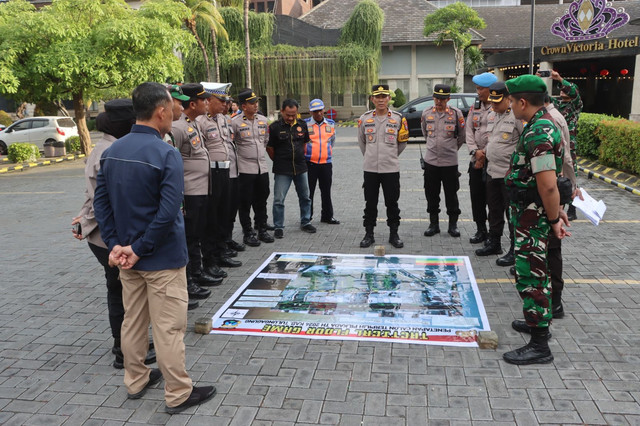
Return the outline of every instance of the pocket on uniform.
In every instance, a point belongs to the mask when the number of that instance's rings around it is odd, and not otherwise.
[[[186,329],[186,306],[188,302],[188,294],[186,286],[186,282],[181,279],[175,279],[167,285],[163,313],[162,317],[164,321],[167,321],[167,325],[169,329],[178,330]]]

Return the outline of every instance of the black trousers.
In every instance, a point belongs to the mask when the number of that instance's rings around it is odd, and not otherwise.
[[[254,222],[257,228],[265,226],[268,218],[267,211],[267,200],[270,193],[269,186],[269,173],[255,174],[246,174],[240,173],[238,178],[239,180],[239,190],[240,194],[239,207],[239,215],[241,225],[245,234],[253,232],[251,224],[250,210],[253,208],[254,216]]]
[[[486,185],[483,179],[483,169],[476,169],[473,167],[473,163],[470,163],[468,172],[469,174],[469,182],[472,211],[473,221],[480,224],[484,224],[487,220],[487,213],[486,206],[487,202],[486,193]]]
[[[503,178],[492,179],[488,177],[486,184],[486,195],[489,212],[489,233],[492,237],[499,238],[502,236],[505,222],[505,215],[507,221],[510,233],[510,237],[513,241],[513,226],[510,221],[509,204],[508,192]]]
[[[119,339],[121,336],[121,328],[124,317],[125,310],[123,305],[122,296],[122,284],[119,278],[119,269],[116,267],[110,267],[108,263],[109,253],[108,249],[89,243],[89,247],[98,261],[104,267],[107,290],[107,302],[109,321],[112,334],[112,337]]]
[[[427,200],[427,212],[432,216],[437,216],[440,211],[440,197],[441,185],[444,189],[445,199],[445,203],[447,210],[447,215],[456,219],[460,214],[459,203],[457,195],[459,188],[459,179],[458,166],[450,166],[442,167],[426,164],[424,174],[424,184],[425,196]]]
[[[399,228],[400,218],[400,210],[398,206],[398,201],[400,194],[400,176],[399,172],[391,173],[374,173],[365,171],[363,184],[365,203],[363,222],[364,228],[372,228],[376,226],[378,209],[377,208],[379,197],[379,188],[382,187],[387,214],[387,224],[390,228],[395,229]]]
[[[187,267],[187,273],[192,273],[201,269],[202,253],[201,254],[202,244],[202,237],[204,236],[207,223],[206,217],[207,215],[207,195],[184,195],[184,205],[185,215],[184,219],[185,225],[185,230],[189,260]]]
[[[229,204],[227,220],[226,225],[224,230],[225,234],[225,241],[231,241],[232,239],[235,222],[238,211],[240,195],[239,197],[239,178],[230,178],[228,188],[229,186]]]
[[[311,217],[313,217],[313,202],[316,185],[318,182],[321,194],[321,220],[328,220],[334,217],[334,212],[331,197],[332,175],[332,163],[320,164],[309,162],[307,162],[308,172],[308,177],[310,196],[312,202],[311,207]]]
[[[561,297],[564,286],[563,273],[563,264],[561,244],[561,240],[555,237],[552,230],[549,235],[547,259],[552,288],[552,307],[561,303]]]
[[[207,259],[211,257],[219,257],[221,252],[226,248],[226,227],[228,223],[229,209],[229,169],[225,169],[211,168],[211,184],[212,192],[207,201],[207,213],[205,233],[203,239],[203,245],[202,254]]]

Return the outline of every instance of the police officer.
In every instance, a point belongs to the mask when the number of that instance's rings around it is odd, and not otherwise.
[[[212,95],[209,99],[208,112],[200,116],[196,120],[204,135],[204,144],[209,154],[211,183],[211,193],[208,200],[206,233],[203,238],[203,256],[205,260],[205,265],[217,264],[217,266],[240,267],[243,263],[231,258],[237,256],[237,252],[229,248],[226,243],[226,227],[228,222],[229,208],[229,170],[231,164],[229,160],[229,148],[225,141],[231,139],[232,135],[226,115],[229,83],[225,86],[212,86],[207,83],[202,83],[206,91]]]
[[[473,77],[472,80],[475,85],[478,98],[476,102],[470,109],[467,119],[468,123],[466,127],[466,142],[471,156],[468,171],[473,221],[476,223],[476,233],[469,239],[472,244],[481,243],[487,239],[487,231],[486,222],[487,218],[486,203],[486,185],[483,177],[486,157],[485,149],[488,141],[487,120],[492,104],[488,99],[490,86],[497,81],[497,77],[492,73],[486,72]]]
[[[310,141],[305,148],[305,157],[307,162],[310,197],[312,202],[311,211],[311,216],[313,216],[313,202],[316,184],[319,183],[321,195],[321,222],[329,224],[336,225],[340,223],[334,216],[334,212],[331,197],[332,175],[332,152],[335,139],[335,122],[329,119],[324,116],[324,102],[320,99],[313,99],[308,106],[312,117],[305,119],[309,133]]]
[[[560,206],[560,198],[557,186],[557,175],[561,172],[563,151],[560,133],[543,104],[547,86],[539,76],[523,75],[505,83],[510,94],[511,106],[515,117],[527,122],[511,160],[510,167],[505,178],[505,182],[510,192],[511,220],[515,228],[516,286],[523,301],[524,318],[531,331],[531,339],[528,345],[503,354],[505,362],[517,365],[553,362],[553,356],[548,346],[549,328],[552,318],[551,288],[547,263],[547,247],[550,231],[559,239],[571,235],[563,227],[563,222],[569,224],[566,215]]]
[[[560,93],[560,99],[552,98],[554,105],[566,120],[568,126],[570,139],[570,154],[574,169],[574,172],[577,176],[577,159],[576,148],[577,128],[580,114],[583,107],[583,103],[579,93],[578,87],[574,84],[562,78],[558,72],[552,70],[551,75],[552,79],[559,82],[561,86]],[[574,206],[570,203],[567,213],[570,221],[577,219],[576,210]],[[564,176],[569,177],[566,172]]]
[[[182,92],[189,97],[189,101],[183,101],[184,111],[178,120],[173,121],[171,133],[176,147],[181,154],[184,166],[184,198],[185,230],[189,260],[186,271],[187,275],[189,298],[207,298],[210,294],[210,290],[200,288],[197,284],[205,286],[220,285],[222,278],[212,276],[202,269],[201,236],[203,236],[206,225],[207,205],[207,200],[210,193],[210,161],[208,152],[203,142],[203,133],[196,121],[197,117],[206,113],[208,106],[208,99],[212,96],[205,91],[201,84],[191,83],[182,86]]]
[[[433,91],[434,107],[425,109],[421,118],[422,132],[426,141],[426,148],[424,156],[425,167],[424,174],[424,188],[428,206],[427,210],[430,217],[430,227],[424,232],[425,236],[430,237],[440,232],[439,224],[440,198],[441,184],[444,188],[446,209],[449,220],[448,233],[453,237],[459,237],[460,233],[457,227],[458,218],[461,212],[457,195],[459,187],[458,158],[458,151],[465,140],[465,121],[462,112],[457,108],[447,105],[450,98],[450,86],[443,84],[436,84]]]
[[[398,234],[398,230],[400,222],[400,210],[398,206],[398,201],[400,194],[399,156],[406,147],[409,135],[406,120],[399,113],[389,110],[388,105],[391,98],[388,85],[379,84],[373,86],[371,100],[376,109],[367,112],[360,117],[358,124],[358,142],[364,158],[363,168],[364,172],[364,190],[365,206],[363,219],[366,232],[364,237],[360,243],[360,247],[365,248],[371,246],[375,241],[373,232],[377,219],[377,208],[379,193],[379,187],[382,186],[387,213],[387,223],[390,229],[389,241],[395,248],[402,248],[404,245]]]
[[[502,253],[501,240],[506,215],[508,221],[509,217],[509,199],[504,180],[505,176],[510,164],[510,160],[523,129],[523,124],[521,120],[516,119],[511,109],[505,82],[495,82],[490,86],[488,100],[493,104],[492,109],[487,118],[487,128],[488,140],[485,148],[487,177],[486,186],[486,196],[489,213],[489,236],[484,246],[475,251],[476,255],[483,256]],[[513,226],[508,222],[510,236],[511,241],[510,248],[506,255],[497,259],[496,263],[500,266],[509,266],[515,264]]]
[[[238,94],[242,112],[233,117],[231,123],[237,150],[237,157],[239,177],[239,216],[244,235],[243,243],[254,247],[259,246],[261,242],[271,243],[275,240],[267,231],[267,199],[270,194],[268,168],[265,156],[268,139],[268,125],[267,118],[258,113],[258,102],[260,98],[250,89],[245,89]],[[255,225],[258,231],[257,237],[252,227],[250,213],[251,208],[253,208]]]

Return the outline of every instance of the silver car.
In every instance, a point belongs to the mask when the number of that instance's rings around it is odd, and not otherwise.
[[[34,144],[42,151],[44,142],[64,141],[69,137],[78,135],[77,127],[72,118],[61,116],[45,116],[41,117],[33,117],[20,120],[0,131],[0,154],[6,154],[8,146],[14,143],[23,142]]]

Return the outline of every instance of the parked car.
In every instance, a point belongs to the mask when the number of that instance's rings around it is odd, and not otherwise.
[[[434,107],[433,96],[427,96],[415,99],[402,106],[398,111],[406,118],[409,129],[409,133],[410,137],[423,137],[421,127],[421,120],[422,112],[427,108]],[[449,100],[448,105],[456,107],[460,109],[466,118],[470,108],[476,100],[477,96],[475,93],[452,93]]]
[[[0,153],[6,154],[8,146],[14,143],[23,142],[34,144],[42,151],[45,142],[65,141],[69,137],[78,135],[77,127],[72,118],[61,116],[44,116],[27,118],[17,121],[9,126],[5,129],[0,131]]]

